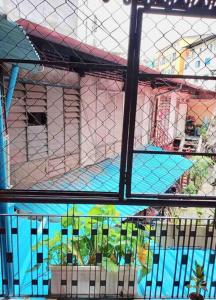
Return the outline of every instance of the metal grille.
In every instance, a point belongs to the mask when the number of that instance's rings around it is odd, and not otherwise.
[[[206,299],[215,299],[216,290],[215,281],[215,228],[213,220],[166,218],[139,217],[123,218],[111,216],[74,216],[71,211],[68,216],[53,215],[3,215],[4,221],[10,225],[6,228],[0,226],[0,236],[3,240],[10,232],[11,236],[10,248],[6,249],[5,256],[1,251],[1,261],[0,265],[2,270],[2,262],[6,262],[11,272],[11,281],[4,277],[0,277],[0,294],[4,296],[9,295],[15,297],[31,296],[52,297],[60,298],[65,297],[75,298],[80,297],[118,297],[122,298],[135,297],[139,299],[147,298],[151,299],[160,298],[179,298],[188,299],[188,294],[191,290],[186,286],[193,281],[195,262],[204,267],[205,277],[207,284],[207,289],[204,293]],[[12,294],[8,293],[12,282]],[[92,211],[96,212],[95,207]]]

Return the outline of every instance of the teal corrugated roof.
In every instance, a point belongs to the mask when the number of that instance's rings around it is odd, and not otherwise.
[[[135,154],[133,162],[132,190],[135,193],[165,193],[182,175],[186,171],[193,165],[191,161],[181,156],[172,155],[146,154]],[[88,191],[118,192],[120,157],[117,156],[93,165],[77,169],[57,177],[40,183],[33,186],[32,189],[37,190],[45,190]],[[17,204],[17,208],[26,211],[34,213],[51,214],[64,214],[72,206],[61,204],[48,204],[44,205],[40,204]],[[140,211],[144,210],[147,206],[118,206],[117,208],[120,212],[121,216],[133,215]],[[79,211],[82,211],[86,215],[93,205],[83,205],[79,204]],[[152,146],[147,146],[145,149],[149,151],[157,150],[162,151],[162,149]]]
[[[10,21],[6,19],[6,16],[2,15],[0,15],[0,58],[3,59],[15,59],[38,60],[40,59],[34,47],[31,43],[29,39],[26,35],[22,28],[16,23]],[[28,64],[20,64],[20,68],[21,67],[25,69],[35,70],[37,69],[34,65]]]

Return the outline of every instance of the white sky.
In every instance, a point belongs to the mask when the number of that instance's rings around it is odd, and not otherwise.
[[[153,15],[144,15],[143,22],[142,44],[141,49],[141,58],[151,59],[156,51],[166,46],[175,41],[182,36],[200,35],[207,34],[216,33],[216,21],[214,20],[192,18],[172,17]],[[87,15],[95,14],[98,20],[98,28],[95,34],[96,38],[95,38],[97,46],[113,51],[120,52],[127,52],[129,25],[130,6],[126,6],[122,4],[123,0],[110,0],[110,2],[106,4],[102,4],[102,0],[87,0],[89,9],[84,5],[81,6],[85,9],[81,10]],[[86,1],[80,1],[81,4]],[[81,30],[82,34],[85,31]]]
[[[122,4],[123,0],[112,0],[108,3],[105,3],[101,0],[8,0],[0,0],[0,7],[2,11],[8,14],[9,18],[15,20],[22,17],[44,25],[62,33],[73,36],[76,31],[76,38],[82,41],[89,43],[108,51],[119,53],[126,56],[128,42],[129,22],[130,6],[126,6]],[[175,41],[182,36],[207,34],[216,33],[216,21],[204,19],[200,20],[193,18],[170,17],[149,15],[144,16],[141,53],[141,60],[147,59],[151,60],[157,50],[162,48]],[[75,26],[75,16],[78,16],[78,22]],[[98,20],[94,26],[94,20]],[[92,32],[95,27],[95,33]]]

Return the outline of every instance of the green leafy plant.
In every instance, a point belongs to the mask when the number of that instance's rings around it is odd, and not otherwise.
[[[202,136],[203,142],[206,142],[208,137],[207,133],[208,129],[208,125],[202,125],[202,127],[200,129],[200,135]]]
[[[190,195],[198,193],[197,192],[197,187],[193,184],[195,183],[191,182],[184,188],[184,193],[186,194],[190,194]]]
[[[190,182],[186,188],[184,189],[184,193],[192,194],[196,194],[198,192],[207,176],[208,176],[209,170],[210,167],[213,166],[214,162],[211,158],[205,157],[193,157],[192,159],[194,163],[191,169],[190,170]]]
[[[126,256],[130,258],[130,266],[139,266],[141,269],[139,280],[151,270],[153,256],[150,247],[149,233],[150,227],[144,230],[137,227],[137,224],[127,221],[122,222],[121,218],[119,218],[119,213],[114,206],[106,206],[97,205],[89,211],[88,216],[84,216],[74,207],[69,212],[67,217],[63,217],[61,223],[61,227],[67,230],[67,235],[62,235],[62,231],[56,231],[54,235],[51,239],[44,240],[38,243],[34,246],[33,250],[40,248],[42,246],[47,245],[48,251],[47,258],[44,258],[48,265],[68,265],[67,258],[69,252],[72,256],[72,264],[80,266],[96,265],[98,254],[102,254],[101,265],[108,271],[117,272],[119,266],[125,263]]]
[[[206,284],[207,286],[205,279],[204,270],[204,266],[199,265],[197,262],[196,260],[195,263],[195,268],[192,270],[193,274],[192,278],[191,279],[193,283],[186,286],[189,288],[195,288],[196,292],[195,291],[195,296],[196,296],[198,300],[200,296],[200,291],[203,290],[207,291]]]

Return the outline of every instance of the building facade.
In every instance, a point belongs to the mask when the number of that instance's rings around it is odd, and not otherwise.
[[[153,64],[155,69],[165,74],[175,74],[182,75],[184,72],[185,58],[187,54],[185,50],[186,50],[185,46],[187,46],[195,40],[197,39],[197,36],[191,36],[187,37],[181,38],[175,41],[175,43],[169,45],[169,46],[159,50],[155,55],[154,62]]]
[[[195,74],[201,76],[215,76],[216,70],[216,60],[215,56],[216,46],[216,35],[213,34],[206,37],[204,35],[197,40],[186,47],[185,63],[184,70],[184,74],[187,75]],[[191,80],[191,82],[204,88],[216,91],[216,82],[211,80],[207,81],[201,80],[194,79],[196,80]]]

